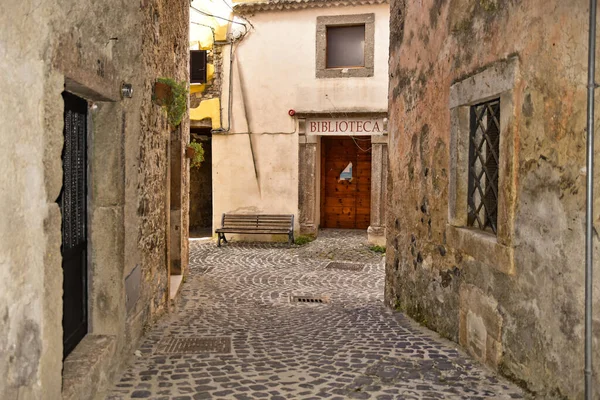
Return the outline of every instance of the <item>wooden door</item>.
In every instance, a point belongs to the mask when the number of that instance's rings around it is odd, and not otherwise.
[[[62,216],[62,244],[61,248],[63,273],[63,357],[67,356],[87,333],[87,183],[87,101],[67,92],[63,93],[64,105],[63,187],[58,201]]]
[[[361,229],[367,229],[370,223],[371,173],[371,147],[370,138],[332,137],[323,137],[321,144],[321,227],[326,228]],[[341,179],[342,172],[348,167],[352,162],[352,172],[351,179]]]

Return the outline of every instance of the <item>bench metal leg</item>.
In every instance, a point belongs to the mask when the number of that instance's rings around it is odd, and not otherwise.
[[[221,241],[225,242],[223,243],[228,243],[227,239],[226,238],[224,233],[218,233],[218,247],[221,247]]]
[[[288,236],[289,236],[289,245],[291,246],[294,242],[294,235],[293,231],[291,232],[290,232]]]

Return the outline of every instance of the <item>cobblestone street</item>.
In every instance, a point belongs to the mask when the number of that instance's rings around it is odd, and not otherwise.
[[[406,317],[383,307],[384,266],[381,255],[369,250],[364,231],[322,231],[317,241],[303,246],[231,243],[218,249],[214,243],[191,243],[190,274],[183,286],[177,310],[158,323],[147,333],[140,349],[142,353],[124,373],[108,395],[111,400],[135,398],[170,399],[423,399],[499,399],[524,398],[519,389],[473,361],[454,344],[417,325]],[[305,301],[291,302],[293,296],[306,297]],[[338,268],[331,268],[330,262],[339,262]]]

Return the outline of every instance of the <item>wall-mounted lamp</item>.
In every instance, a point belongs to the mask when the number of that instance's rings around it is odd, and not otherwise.
[[[132,98],[133,94],[133,89],[132,84],[127,83],[123,83],[121,89],[121,94],[122,98]]]

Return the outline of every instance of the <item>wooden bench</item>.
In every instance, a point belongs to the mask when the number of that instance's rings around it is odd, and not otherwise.
[[[222,216],[222,227],[216,230],[218,237],[218,247],[221,247],[221,239],[227,244],[226,233],[251,234],[284,234],[288,235],[289,244],[294,243],[294,215],[276,215],[236,214],[228,214],[224,213]]]

